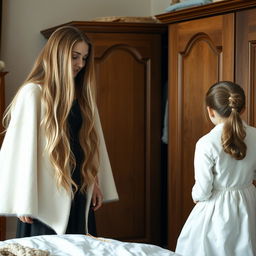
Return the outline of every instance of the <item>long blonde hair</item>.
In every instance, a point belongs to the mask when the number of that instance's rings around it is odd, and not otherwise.
[[[245,95],[243,89],[238,85],[232,82],[228,81],[223,81],[217,83],[210,87],[206,95],[206,105],[215,110],[221,117],[225,118],[222,134],[221,140],[224,151],[229,154],[234,158],[238,160],[243,159],[246,155],[247,146],[244,141],[246,133],[242,120],[240,116],[241,111],[245,108]]]
[[[76,165],[76,161],[70,147],[70,137],[68,127],[68,117],[76,94],[80,107],[83,121],[79,136],[80,144],[84,154],[84,158],[81,167],[81,173],[83,180],[80,190],[85,193],[87,186],[93,183],[97,174],[99,162],[98,149],[98,139],[95,127],[95,115],[96,107],[95,92],[96,90],[93,63],[93,49],[91,44],[86,35],[76,28],[71,26],[63,26],[54,31],[36,60],[32,69],[22,86],[28,83],[34,83],[42,85],[42,100],[45,110],[44,117],[41,123],[45,129],[46,141],[46,145],[45,150],[48,152],[50,160],[55,170],[55,176],[58,187],[63,187],[69,192],[73,193],[72,185],[75,191],[79,188],[72,179],[71,174]],[[72,50],[75,44],[82,41],[89,45],[89,53],[85,67],[79,72],[75,79],[73,78],[72,67]],[[8,108],[4,118],[6,128],[11,117],[11,111],[18,93]]]

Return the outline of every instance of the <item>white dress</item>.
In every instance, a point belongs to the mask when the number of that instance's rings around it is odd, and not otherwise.
[[[224,152],[221,145],[221,136],[223,124],[219,124],[206,135],[199,140],[196,145],[194,165],[195,165],[195,184],[192,190],[192,197],[194,201],[199,201],[194,207],[183,228],[177,242],[176,252],[184,256],[251,256],[256,255],[256,190],[252,183],[255,178],[256,166],[256,129],[245,124],[246,134],[245,142],[247,146],[247,150],[246,157],[242,160],[236,160]]]

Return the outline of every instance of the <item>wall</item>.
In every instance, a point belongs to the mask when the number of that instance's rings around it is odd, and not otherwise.
[[[169,6],[172,1],[173,0],[151,0],[151,14],[154,15],[160,14],[164,12],[165,9]]]

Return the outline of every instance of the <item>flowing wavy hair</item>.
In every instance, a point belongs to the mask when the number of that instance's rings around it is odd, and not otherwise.
[[[244,141],[246,133],[240,114],[244,110],[245,104],[245,97],[244,90],[238,85],[232,82],[228,81],[223,81],[215,84],[211,86],[206,95],[205,101],[206,105],[215,110],[221,117],[225,118],[221,139],[223,148],[225,152],[229,154],[234,158],[238,160],[243,159],[246,155],[247,146]]]
[[[84,155],[80,170],[83,181],[80,189],[84,194],[88,186],[94,183],[97,174],[99,162],[98,143],[98,137],[95,128],[96,99],[95,98],[96,91],[93,60],[93,48],[89,40],[86,35],[76,28],[71,26],[64,26],[55,30],[48,40],[35,62],[33,68],[21,87],[28,83],[33,83],[40,84],[42,88],[42,100],[45,110],[43,119],[41,123],[45,129],[46,141],[45,149],[55,170],[55,176],[58,188],[62,187],[68,192],[78,191],[78,185],[72,180],[71,175],[76,166],[76,161],[70,146],[70,137],[68,123],[68,116],[70,112],[74,98],[77,96],[83,119],[82,126],[80,130],[79,139],[82,150]],[[77,42],[84,42],[89,46],[89,50],[86,64],[77,75],[74,80],[72,68],[72,49]],[[4,118],[5,127],[8,126],[11,115],[11,111],[17,96],[18,92],[15,97],[7,109]]]

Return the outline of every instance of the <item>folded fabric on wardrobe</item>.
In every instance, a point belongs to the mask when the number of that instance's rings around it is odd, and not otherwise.
[[[162,142],[166,144],[168,144],[168,101],[166,101],[165,111],[164,116],[163,131],[162,136]]]
[[[186,1],[174,4],[169,6],[169,7],[165,9],[165,12],[177,11],[178,10],[187,8],[192,7],[198,6],[210,3],[213,1],[211,0],[188,0],[190,1]]]

